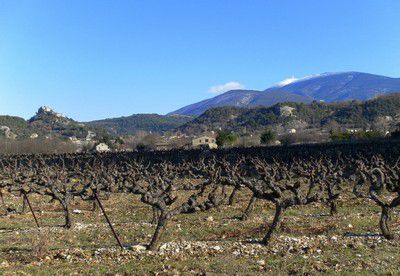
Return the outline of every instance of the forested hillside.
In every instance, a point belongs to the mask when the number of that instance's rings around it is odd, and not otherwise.
[[[263,107],[250,109],[245,108],[222,107],[209,110],[194,120],[179,128],[180,131],[191,133],[197,133],[203,131],[217,130],[222,129],[239,132],[246,131],[254,131],[270,127],[311,128],[325,127],[331,124],[336,124],[343,127],[354,128],[369,128],[376,124],[395,124],[400,121],[400,92],[388,95],[384,95],[368,101],[349,101],[333,103],[316,102],[315,101],[310,104],[298,103],[283,103],[277,104],[271,107]]]
[[[86,137],[95,135],[100,139],[109,135],[106,131],[100,128],[83,124],[66,117],[59,113],[58,113],[47,107],[41,107],[35,115],[31,119],[27,120],[19,117],[11,116],[0,116],[0,136],[15,139],[21,139],[30,138],[32,134],[34,138],[54,137],[59,138],[75,137],[79,139],[86,139]]]
[[[177,115],[172,115],[166,116],[155,114],[136,114],[131,116],[108,119],[96,121],[88,122],[88,125],[102,128],[113,134],[122,135],[128,135],[133,134],[137,131],[141,131],[162,132],[171,130],[183,125],[193,119],[193,118],[189,116]]]
[[[43,133],[41,130],[31,125],[24,119],[19,117],[13,116],[9,116],[5,115],[7,116],[0,116],[0,137],[12,137],[15,135],[17,135],[24,138],[28,137],[34,133]]]

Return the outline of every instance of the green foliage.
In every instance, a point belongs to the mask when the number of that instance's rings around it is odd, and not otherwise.
[[[47,113],[38,113],[34,117],[27,121],[22,118],[11,116],[0,116],[0,126],[8,126],[12,132],[17,135],[17,140],[23,140],[30,137],[31,134],[35,133],[39,135],[39,139],[45,136],[63,138],[76,136],[75,137],[82,139],[86,138],[89,130],[96,133],[98,138],[109,135],[106,130],[97,127],[81,124],[71,119],[63,117],[57,117],[56,115]],[[0,136],[4,136],[4,132],[0,130]]]
[[[39,129],[45,130],[49,133],[52,133],[61,136],[68,137],[72,137],[74,136],[81,139],[86,138],[89,128],[71,119],[64,117],[58,117],[54,114],[50,113],[37,113],[34,117],[29,120],[29,124]]]
[[[191,130],[196,133],[213,130],[220,128],[238,133],[244,131],[259,131],[267,127],[272,128],[275,126],[283,125],[283,126],[301,121],[305,123],[311,128],[322,128],[327,126],[329,122],[337,122],[336,129],[341,127],[354,128],[369,128],[372,123],[379,117],[390,116],[394,117],[396,114],[400,114],[400,92],[382,96],[366,101],[351,101],[332,103],[319,102],[315,101],[309,104],[299,103],[282,103],[269,107],[252,108],[222,107],[211,109],[201,115],[194,120],[179,128],[183,131]],[[293,108],[293,116],[282,116],[279,109],[283,106],[288,106]]]
[[[205,112],[200,116],[190,121],[178,128],[180,131],[187,133],[202,133],[206,131],[211,130],[219,129],[222,125],[224,126],[228,125],[232,118],[236,117],[241,114],[245,110],[249,110],[244,108],[232,107],[227,106],[225,107],[219,107],[210,109]]]
[[[146,151],[151,150],[151,147],[150,146],[143,143],[139,143],[138,145],[137,143],[136,150],[139,151]]]
[[[112,146],[112,136],[110,135],[105,135],[103,136],[98,139],[99,143],[104,143],[108,145],[109,147]]]
[[[384,136],[381,132],[375,131],[367,131],[369,132],[364,131],[361,131],[353,133],[347,132],[340,132],[332,133],[330,138],[334,141],[340,141],[357,140],[361,140],[376,139],[381,138]]]
[[[216,142],[219,147],[228,146],[230,146],[236,143],[238,139],[238,138],[235,134],[224,131],[219,131],[217,136],[216,138]]]
[[[332,133],[330,137],[333,141],[342,141],[351,140],[352,138],[352,134],[348,132],[335,132],[337,133]]]
[[[12,132],[17,135],[17,139],[20,139],[29,138],[30,135],[34,133],[41,134],[45,131],[42,131],[42,130],[30,125],[27,121],[22,118],[13,116],[0,116],[0,126],[5,126],[9,127]],[[0,131],[0,135],[2,136],[3,132],[4,131]]]
[[[377,131],[370,131],[366,132],[360,132],[356,133],[357,140],[358,139],[378,139],[384,137],[384,136],[381,132]]]
[[[269,144],[275,140],[276,139],[276,135],[271,129],[267,129],[261,134],[260,139],[261,144]]]
[[[90,122],[88,124],[92,126],[103,128],[107,130],[111,133],[119,135],[129,135],[133,134],[138,131],[165,132],[176,128],[186,123],[192,119],[192,117],[179,115],[164,116],[156,114],[138,114],[127,117],[123,117]]]
[[[121,137],[117,137],[115,140],[115,143],[120,145],[124,145],[125,143],[125,142]]]

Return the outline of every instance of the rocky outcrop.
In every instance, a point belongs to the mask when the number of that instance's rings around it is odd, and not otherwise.
[[[295,109],[295,108],[288,106],[281,106],[279,110],[281,116],[286,117],[294,116],[293,112]]]
[[[12,132],[10,128],[7,126],[0,126],[0,130],[4,135],[7,139],[14,139],[18,136],[16,134]]]

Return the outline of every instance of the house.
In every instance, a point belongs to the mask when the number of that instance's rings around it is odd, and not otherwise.
[[[192,140],[192,147],[195,148],[199,148],[204,146],[210,148],[210,149],[214,149],[218,148],[217,144],[216,143],[216,139],[212,137],[206,136],[201,136],[203,137],[199,137]]]
[[[171,149],[171,145],[167,144],[169,143],[163,142],[159,142],[155,144],[156,151],[157,150],[161,151],[165,150],[169,150]]]
[[[347,132],[350,133],[354,134],[355,133],[359,132],[359,129],[346,129]]]
[[[68,138],[71,142],[75,144],[80,145],[85,142],[79,139],[75,136],[70,136],[72,137],[68,137]]]
[[[110,150],[109,146],[108,145],[104,143],[102,143],[98,144],[95,148],[95,150],[98,152],[109,152]]]

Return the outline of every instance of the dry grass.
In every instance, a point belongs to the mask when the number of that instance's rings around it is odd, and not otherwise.
[[[49,252],[49,248],[50,240],[47,238],[49,237],[49,233],[46,228],[41,230],[38,230],[34,232],[31,236],[31,249],[32,257],[38,260],[39,260],[45,257]]]
[[[30,213],[8,215],[0,217],[0,274],[38,274],[42,275],[67,274],[155,274],[162,275],[207,273],[212,274],[317,274],[321,273],[340,274],[400,274],[398,263],[400,260],[399,241],[386,241],[373,234],[379,234],[378,222],[379,208],[371,204],[358,200],[342,199],[339,205],[339,214],[333,218],[325,215],[328,211],[327,206],[319,204],[291,209],[286,213],[279,231],[270,247],[265,248],[253,242],[263,236],[273,216],[273,206],[264,202],[257,202],[253,215],[245,223],[237,219],[245,208],[249,195],[241,193],[236,205],[223,207],[219,210],[174,217],[163,239],[163,243],[176,242],[182,246],[179,252],[173,250],[160,254],[149,254],[145,252],[120,251],[100,211],[92,212],[90,202],[77,201],[71,209],[80,209],[82,213],[73,215],[75,227],[70,230],[62,229],[63,215],[57,203],[50,203],[44,197],[32,196],[30,198],[42,227],[39,233]],[[109,200],[102,202],[120,238],[125,245],[134,244],[148,244],[154,227],[150,224],[152,212],[150,208],[140,203],[137,197],[129,195],[115,195]],[[19,197],[13,197],[6,194],[5,199],[7,204],[19,210],[22,202]],[[393,231],[398,234],[400,229],[399,215],[395,212],[392,223]],[[197,244],[204,245],[205,249],[200,248]]]

